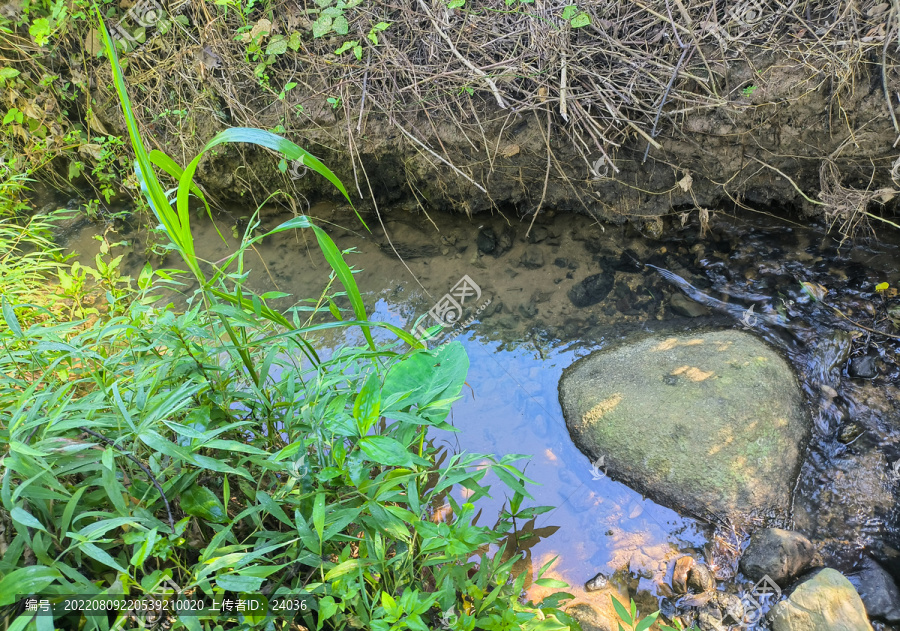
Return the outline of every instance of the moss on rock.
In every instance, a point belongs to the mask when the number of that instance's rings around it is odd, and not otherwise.
[[[579,448],[594,460],[602,456],[611,475],[663,504],[697,515],[713,514],[739,521],[748,515],[786,515],[792,490],[798,472],[801,448],[809,433],[809,423],[795,375],[786,361],[759,339],[741,331],[715,331],[698,334],[655,336],[587,356],[565,371],[560,386],[560,398],[569,431]]]

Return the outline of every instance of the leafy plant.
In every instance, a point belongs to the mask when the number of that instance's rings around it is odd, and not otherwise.
[[[362,0],[314,0],[319,9],[308,10],[312,13],[319,13],[311,27],[314,38],[323,37],[333,32],[338,35],[346,35],[349,31],[349,23],[343,12],[347,9],[353,8],[361,4]]]
[[[626,629],[629,631],[647,631],[656,620],[659,615],[659,611],[653,613],[641,619],[638,616],[636,605],[633,599],[630,602],[630,610],[628,608],[611,595],[612,603],[617,614],[621,620],[619,623],[619,631]],[[661,625],[661,628],[668,630],[671,628]]]
[[[194,249],[188,204],[193,195],[208,212],[203,194],[191,181],[203,153],[183,168],[160,151],[147,152],[136,125],[114,46],[101,20],[101,31],[136,158],[137,178],[153,212],[199,287],[181,312],[160,304],[158,290],[177,284],[175,274],[146,267],[133,292],[91,323],[57,321],[50,312],[36,320],[34,307],[3,301],[0,335],[0,446],[0,518],[10,542],[0,562],[0,609],[14,604],[17,594],[43,593],[56,603],[63,594],[223,598],[228,594],[306,594],[313,599],[294,615],[232,615],[222,612],[170,616],[172,629],[211,630],[234,626],[286,629],[296,625],[319,629],[427,629],[454,610],[453,629],[560,631],[576,623],[556,608],[560,594],[537,604],[519,602],[526,575],[511,576],[518,555],[507,553],[508,522],[494,528],[474,525],[477,502],[491,491],[482,481],[492,471],[514,494],[510,515],[525,516],[528,478],[514,465],[522,455],[442,454],[428,439],[428,429],[456,431],[445,421],[464,384],[469,361],[459,342],[428,351],[410,334],[389,324],[370,322],[352,271],[328,235],[305,216],[294,217],[269,233],[302,228],[313,232],[333,275],[304,322],[299,309],[282,313],[266,304],[284,294],[256,294],[245,287],[244,253],[260,240],[258,214],[252,214],[237,251],[214,265],[200,261]],[[227,142],[254,142],[300,162],[332,182],[350,200],[342,183],[317,159],[287,140],[263,130],[232,128],[210,140],[203,152]],[[365,346],[343,346],[322,360],[309,338],[320,331],[353,327],[363,332]],[[96,271],[103,282],[118,284],[115,259]],[[395,341],[377,347],[370,332],[376,326],[394,335]],[[158,168],[178,181],[170,199],[156,174]],[[13,620],[9,630],[22,631],[34,618],[28,613]],[[125,611],[115,619],[114,628],[132,626]],[[99,628],[98,618],[86,618],[83,629]]]
[[[742,92],[743,96],[747,97],[751,97],[754,92],[758,87],[759,86],[751,85],[742,89]]]
[[[580,28],[589,25],[591,22],[590,15],[585,12],[578,9],[577,5],[568,5],[563,10],[562,15],[562,19],[568,22],[572,28]]]

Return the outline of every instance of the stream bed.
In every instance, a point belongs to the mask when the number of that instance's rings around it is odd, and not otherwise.
[[[900,279],[900,242],[895,235],[843,243],[824,227],[764,213],[714,212],[707,228],[693,216],[667,218],[664,224],[601,226],[586,216],[541,214],[532,227],[514,217],[390,212],[382,227],[376,217],[366,218],[373,232],[366,233],[350,209],[318,204],[309,212],[347,254],[374,321],[381,320],[412,330],[419,317],[424,328],[436,324],[430,312],[458,322],[428,344],[460,340],[470,357],[467,385],[449,420],[460,433],[435,432],[432,439],[454,451],[531,454],[525,475],[541,484],[530,489],[538,504],[557,507],[518,528],[530,534],[518,542],[525,555],[522,568],[535,570],[558,556],[549,575],[567,581],[576,597],[608,610],[608,591],[586,592],[583,584],[600,571],[610,577],[610,586],[634,598],[645,614],[658,608],[671,582],[673,560],[687,552],[713,565],[722,581],[742,581],[734,563],[749,531],[757,525],[684,517],[613,480],[602,465],[582,454],[570,439],[559,401],[558,386],[563,370],[581,357],[637,334],[735,328],[747,330],[776,347],[797,373],[812,422],[812,437],[805,449],[789,522],[781,525],[804,533],[818,546],[826,563],[851,576],[870,555],[900,578],[900,370],[897,340],[862,328],[899,332],[889,324]],[[267,239],[246,255],[255,291],[284,291],[296,297],[317,297],[327,282],[328,269],[311,235],[291,231]],[[244,229],[240,208],[218,220],[225,244],[208,221],[197,218],[194,232],[199,256],[215,262],[235,248],[231,225]],[[136,277],[147,258],[147,229],[120,229],[109,241],[129,240],[123,272]],[[65,246],[90,265],[100,245],[93,237],[104,229],[91,224],[68,235]],[[506,499],[499,492],[485,505],[481,523],[490,525]],[[271,229],[292,215],[269,207],[262,212],[262,229]],[[326,346],[358,341],[343,334],[321,339]],[[155,266],[178,267],[175,254],[164,261],[152,256]],[[532,586],[531,595],[540,598],[542,588]]]

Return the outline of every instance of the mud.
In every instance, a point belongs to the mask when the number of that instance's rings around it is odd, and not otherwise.
[[[864,193],[861,199],[830,199],[834,208],[843,205],[844,218],[858,210],[880,211],[886,201],[888,215],[896,210],[891,169],[898,155],[893,143],[897,137],[883,89],[880,64],[858,63],[851,81],[836,82],[831,74],[769,51],[712,68],[712,87],[722,95],[714,106],[663,112],[656,148],[647,149],[645,137],[634,131],[620,147],[604,146],[613,164],[609,164],[589,141],[581,146],[557,121],[548,127],[547,116],[499,108],[493,101],[477,98],[457,99],[453,116],[432,116],[426,110],[413,111],[402,122],[368,110],[359,118],[360,126],[320,100],[304,104],[309,124],[290,136],[332,168],[345,183],[360,207],[371,209],[370,188],[381,211],[390,214],[398,211],[529,214],[554,210],[578,213],[613,222],[719,207],[724,202],[794,209],[813,216],[829,209],[811,202],[838,184]],[[247,147],[227,149],[203,160],[198,179],[208,191],[223,199],[261,201],[263,191],[291,186],[308,199],[338,196],[323,179],[310,172],[278,173],[275,158],[264,151]],[[114,95],[97,89],[97,114],[107,129],[125,131]],[[226,126],[215,110],[196,109],[194,133],[209,136]],[[900,92],[900,76],[886,78],[889,94]],[[179,138],[161,139],[178,153]],[[645,227],[652,234],[662,227],[653,219]],[[279,115],[277,102],[268,115]],[[410,134],[428,148],[409,140]]]

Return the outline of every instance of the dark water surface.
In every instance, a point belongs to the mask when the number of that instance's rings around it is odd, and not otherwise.
[[[878,283],[900,286],[900,250],[897,239],[843,244],[821,226],[805,227],[767,214],[714,214],[707,234],[692,220],[667,219],[662,239],[649,238],[629,226],[598,226],[589,217],[541,215],[527,238],[528,223],[512,218],[391,213],[385,224],[393,249],[375,217],[367,219],[375,234],[366,233],[349,210],[320,205],[310,211],[343,249],[355,248],[346,260],[361,271],[356,278],[374,312],[370,317],[410,329],[466,275],[482,295],[465,295],[460,321],[479,313],[470,327],[443,333],[432,345],[456,336],[469,353],[470,369],[463,398],[454,405],[451,420],[461,433],[434,432],[434,441],[456,451],[530,454],[526,474],[541,485],[531,488],[538,503],[557,507],[523,527],[535,535],[519,542],[534,570],[558,555],[552,574],[569,582],[578,598],[595,599],[580,587],[598,571],[611,575],[613,584],[640,601],[644,611],[655,609],[661,583],[671,580],[672,560],[686,550],[715,564],[722,579],[734,574],[729,545],[739,548],[744,536],[724,522],[709,524],[681,516],[610,479],[570,442],[556,391],[562,371],[577,358],[637,331],[684,331],[702,327],[747,328],[774,344],[791,360],[802,382],[814,424],[813,437],[795,494],[793,526],[821,543],[829,562],[850,574],[865,553],[884,560],[898,544],[896,501],[900,479],[892,465],[900,460],[898,340],[867,332],[847,320],[887,332],[886,309],[898,301],[874,290]],[[327,282],[328,269],[310,234],[289,232],[268,239],[245,257],[254,290],[280,290],[299,297],[317,297]],[[199,255],[217,261],[234,249],[231,226],[239,223],[240,209],[219,221],[230,243],[224,245],[207,220],[196,222]],[[146,229],[111,237],[131,240],[125,270],[136,276],[145,261]],[[89,264],[97,250],[94,226],[71,236],[67,245]],[[852,378],[848,366],[868,355],[875,359],[875,379]],[[491,524],[504,499],[498,483],[493,504],[485,503],[481,524]],[[824,302],[843,311],[843,317],[808,295],[800,281],[828,290]],[[263,228],[272,228],[291,216],[272,208],[263,212]],[[325,346],[362,341],[341,335],[321,338]],[[608,295],[590,306],[590,292],[608,289]],[[676,279],[690,284],[693,301],[684,297]],[[647,263],[677,275],[673,281]],[[705,304],[705,314],[684,314]],[[162,265],[176,267],[172,254]]]

